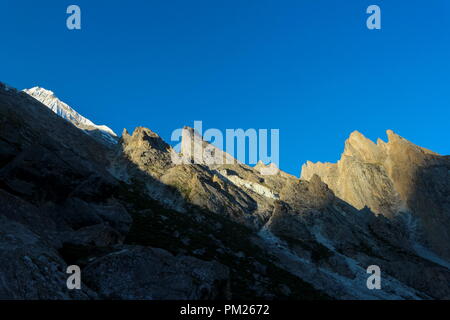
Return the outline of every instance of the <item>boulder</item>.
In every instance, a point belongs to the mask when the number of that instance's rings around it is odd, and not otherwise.
[[[229,286],[229,273],[228,268],[216,262],[206,262],[190,256],[174,256],[166,250],[137,246],[124,246],[119,250],[99,258],[87,266],[84,271],[84,279],[103,299],[127,299],[150,300],[177,300],[224,299],[230,297]]]

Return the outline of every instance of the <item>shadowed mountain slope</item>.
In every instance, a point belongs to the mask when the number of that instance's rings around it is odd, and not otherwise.
[[[187,154],[178,154],[152,130],[140,127],[131,134],[125,131],[117,144],[107,144],[54,113],[45,105],[25,93],[0,85],[0,261],[3,267],[0,277],[0,299],[225,299],[232,298],[255,299],[413,299],[450,298],[450,272],[448,261],[433,252],[441,253],[427,242],[418,242],[419,233],[412,229],[414,220],[398,219],[394,208],[421,207],[408,199],[430,196],[432,188],[422,195],[424,187],[419,183],[411,194],[395,189],[397,193],[387,193],[386,204],[370,209],[344,198],[321,171],[302,180],[278,170],[276,175],[263,175],[264,163],[251,167],[241,163],[209,165],[172,161]],[[65,269],[70,263],[82,267],[82,291],[67,290]],[[366,267],[376,264],[382,269],[382,290],[368,290]],[[441,172],[440,157],[423,149],[422,167]],[[202,139],[192,142],[189,128],[185,128],[184,150],[195,143],[221,157],[221,153]],[[391,164],[392,180],[390,187],[409,182],[404,171]],[[364,156],[384,161],[384,156],[371,145],[373,156],[364,151]],[[358,154],[359,144],[352,144],[351,154]],[[377,215],[377,209],[393,209],[384,215]],[[435,173],[433,183],[438,183],[440,175]]]

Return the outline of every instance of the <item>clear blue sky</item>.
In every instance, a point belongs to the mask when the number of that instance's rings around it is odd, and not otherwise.
[[[321,0],[268,1],[264,0],[217,0],[101,1],[91,0],[51,1],[2,0],[0,4],[0,26],[2,31],[0,47],[0,80],[20,89],[38,85],[50,89],[85,116],[99,124],[106,124],[120,134],[124,127],[131,131],[137,126],[148,126],[168,141],[173,130],[184,125],[193,125],[194,120],[202,120],[205,128],[280,128],[281,169],[297,175],[304,161],[335,161],[340,157],[344,141],[353,130],[359,130],[371,139],[385,138],[385,129],[391,129],[418,144],[443,154],[450,154],[450,2],[446,0],[357,0],[353,1]],[[69,31],[66,27],[66,7],[71,4],[80,5],[82,12],[82,31]],[[371,31],[366,28],[366,8],[372,4],[380,5],[382,12],[382,31]]]

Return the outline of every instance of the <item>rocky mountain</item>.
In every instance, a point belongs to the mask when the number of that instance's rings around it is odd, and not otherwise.
[[[367,207],[377,214],[380,214],[392,219],[402,219],[408,226],[411,240],[430,248],[443,257],[450,259],[450,227],[450,156],[441,156],[431,151],[415,145],[391,131],[387,130],[388,143],[379,139],[377,145],[358,132],[353,132],[345,144],[345,148],[341,158],[336,164],[326,163],[308,163],[303,166],[301,177],[308,180],[316,174],[332,189],[337,196],[359,209]]]
[[[156,133],[140,126],[130,133],[125,130],[115,145],[86,133],[86,127],[71,123],[51,111],[46,101],[0,84],[0,264],[5,266],[0,274],[0,298],[7,299],[425,299],[450,299],[450,265],[448,241],[437,241],[449,230],[448,189],[448,159],[416,146],[392,133],[388,143],[369,144],[360,134],[352,134],[339,164],[307,164],[303,169],[301,179],[278,170],[274,176],[261,173],[268,167],[261,163],[253,167],[234,161],[224,163],[191,161],[204,151],[208,157],[232,160],[229,155],[196,137],[192,128],[184,128],[181,154],[177,152]],[[68,265],[78,265],[82,271],[82,290],[69,290],[66,285]],[[378,265],[382,273],[382,289],[370,290],[367,286],[367,267]]]
[[[65,103],[57,98],[53,92],[40,87],[34,87],[34,88],[22,90],[26,93],[42,103],[55,113],[73,124],[77,127],[92,135],[96,138],[106,143],[117,143],[117,135],[108,127],[104,125],[97,125],[77,112]]]

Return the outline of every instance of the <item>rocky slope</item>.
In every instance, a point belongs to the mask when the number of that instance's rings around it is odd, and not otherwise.
[[[274,175],[264,175],[265,164],[250,167],[236,161],[224,164],[178,162],[173,159],[198,157],[198,150],[206,150],[210,156],[228,159],[229,155],[194,137],[192,128],[184,128],[182,153],[178,154],[152,130],[140,127],[131,134],[125,131],[117,144],[108,144],[58,116],[38,100],[27,94],[0,85],[0,253],[0,263],[5,266],[0,274],[0,298],[13,299],[192,299],[242,298],[247,299],[450,299],[450,266],[446,251],[449,242],[438,245],[411,226],[426,213],[420,210],[428,196],[437,201],[428,216],[427,229],[436,226],[435,219],[445,224],[449,213],[446,203],[446,176],[442,177],[446,159],[402,140],[397,143],[407,149],[410,156],[422,151],[423,157],[416,162],[429,165],[423,174],[433,173],[434,181],[414,179],[397,163],[398,157],[371,145],[371,152],[361,151],[361,143],[351,143],[347,152],[360,157],[350,160],[370,166],[384,166],[373,170],[360,169],[373,176],[382,169],[387,171],[373,179],[379,184],[371,194],[351,194],[359,187],[340,182],[344,189],[338,190],[333,182],[340,174],[339,169],[327,169],[325,164],[302,180],[281,171]],[[65,269],[72,263],[82,268],[82,290],[67,290]],[[366,267],[376,264],[382,269],[382,290],[368,290]],[[418,184],[413,197],[400,186]],[[355,179],[369,179],[355,171],[346,170]],[[404,207],[414,211],[397,214]],[[449,223],[435,230],[448,229]],[[389,141],[383,150],[390,150]]]

